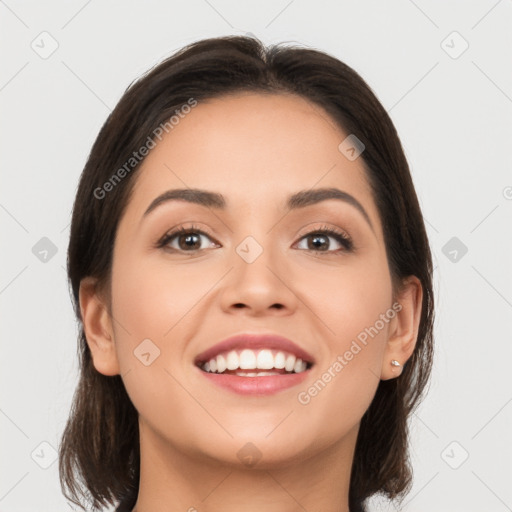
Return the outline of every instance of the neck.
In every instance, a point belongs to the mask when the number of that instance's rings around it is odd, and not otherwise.
[[[299,512],[317,510],[324,512],[349,512],[348,501],[350,474],[359,424],[336,444],[301,460],[285,461],[264,464],[263,459],[250,467],[235,462],[231,464],[202,456],[192,456],[161,438],[148,428],[140,425],[140,442],[141,458],[139,491],[135,508],[131,512],[167,512],[171,510],[211,512],[261,512]]]

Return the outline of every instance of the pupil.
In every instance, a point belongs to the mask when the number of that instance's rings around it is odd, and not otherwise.
[[[313,237],[313,245],[319,240],[324,240],[323,244],[324,242],[325,244],[325,238],[327,238],[323,235],[317,235]],[[318,246],[314,246],[313,248],[317,250],[318,250]],[[322,242],[320,242],[320,245],[322,245]]]
[[[191,234],[187,234],[182,237],[182,241],[183,239],[187,240],[185,241],[186,247],[192,247],[194,244],[194,238],[196,244],[199,237],[197,235]]]

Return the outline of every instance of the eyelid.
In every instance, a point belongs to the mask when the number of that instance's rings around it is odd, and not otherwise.
[[[316,222],[307,225],[307,226],[300,230],[297,236],[301,238],[305,236],[316,232],[329,231],[333,231],[340,235],[341,235],[351,242],[353,241],[351,236],[349,235],[347,231],[337,226],[327,224],[326,222]]]
[[[344,248],[341,252],[353,252],[355,249],[354,241],[347,231],[337,226],[330,226],[324,223],[321,226],[304,228],[306,230],[304,234],[298,234],[299,242],[306,237],[317,233],[326,235],[326,236],[340,239],[339,242]],[[313,251],[314,252],[319,252],[327,254],[340,252],[340,250],[336,251]]]
[[[316,227],[311,227],[311,224],[303,228],[297,235],[298,239],[294,246],[305,238],[314,234],[324,234],[329,237],[338,238],[338,242],[343,246],[344,249],[323,251],[311,249],[311,251],[329,254],[341,252],[349,252],[354,250],[354,243],[352,237],[343,229],[338,227],[330,226],[325,223],[321,223],[321,225]],[[155,247],[165,249],[168,245],[170,240],[181,234],[185,234],[191,232],[206,236],[212,240],[215,244],[220,244],[207,228],[201,228],[194,224],[187,226],[185,222],[170,229],[156,242]],[[178,249],[170,248],[173,250],[184,253],[190,252],[191,254],[205,249],[186,251],[181,251]]]
[[[187,223],[182,223],[177,226],[170,229],[164,233],[164,235],[159,238],[155,245],[156,248],[165,248],[171,238],[173,238],[182,233],[192,232],[208,236],[213,241],[218,244],[219,243],[207,228],[201,228],[195,224],[187,225]]]

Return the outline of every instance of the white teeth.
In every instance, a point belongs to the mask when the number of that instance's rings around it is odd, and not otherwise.
[[[278,352],[275,357],[274,360],[274,367],[278,369],[280,369],[285,368],[285,364],[286,358],[285,354],[282,352]]]
[[[251,350],[246,349],[241,352],[240,357],[240,368],[243,369],[255,369],[256,367],[256,357],[255,353]]]
[[[227,369],[230,370],[235,370],[239,368],[239,357],[236,351],[230,351],[227,355],[226,364],[227,362]]]
[[[300,358],[298,359],[297,359],[295,363],[294,368],[295,373],[299,373],[305,370],[306,366],[306,362],[305,364]]]
[[[249,372],[237,371],[236,374],[238,376],[252,377],[261,376],[280,375],[278,372]]]
[[[274,366],[274,358],[271,351],[266,349],[259,351],[257,358],[257,368],[260,369],[272,369]]]
[[[239,353],[235,350],[216,356],[203,364],[202,369],[207,372],[214,373],[222,373],[228,370],[259,370],[284,369],[288,372],[300,373],[306,370],[307,363],[294,355],[279,351],[274,354],[271,349],[264,349],[257,351],[248,349],[244,349]],[[240,371],[235,374],[250,377],[264,375],[280,375],[280,372],[248,372]]]
[[[218,355],[216,359],[217,363],[217,372],[220,373],[224,372],[226,370],[227,366],[226,360],[223,355]]]
[[[288,355],[286,359],[285,366],[285,370],[290,372],[294,370],[295,362],[296,360],[295,356],[291,355]]]

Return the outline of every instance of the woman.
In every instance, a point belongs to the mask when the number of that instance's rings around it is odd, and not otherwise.
[[[432,365],[433,294],[431,254],[418,201],[398,135],[387,113],[361,77],[347,65],[321,51],[278,45],[266,49],[256,38],[232,36],[199,41],[180,50],[129,87],[99,133],[81,177],[74,205],[67,266],[79,328],[80,379],[60,447],[61,484],[67,497],[77,505],[85,497],[94,509],[116,504],[118,511],[146,512],[164,510],[363,511],[368,497],[380,492],[391,498],[402,498],[411,486],[407,421],[422,396]]]

